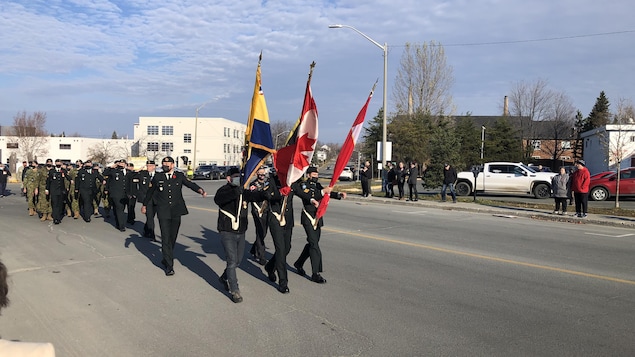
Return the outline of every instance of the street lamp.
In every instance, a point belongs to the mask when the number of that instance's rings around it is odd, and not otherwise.
[[[481,162],[483,161],[484,153],[484,138],[486,127],[484,126],[482,126],[481,139],[481,149],[480,156]]]
[[[193,151],[194,149],[193,156],[193,167],[195,170],[197,163],[196,159],[197,151],[197,146],[198,138],[197,133],[198,119],[199,111],[204,107],[212,101],[209,101],[196,108],[195,126],[194,131],[194,146]]]
[[[276,135],[275,145],[276,151],[278,148],[278,137],[285,134],[289,134],[290,132],[290,130],[285,130],[287,131],[284,131]]]
[[[383,53],[384,61],[384,68],[383,91],[383,107],[382,130],[382,169],[385,167],[387,159],[387,88],[388,52],[388,46],[386,42],[382,47],[382,45],[365,34],[354,27],[348,25],[337,24],[333,25],[329,25],[329,28],[348,28],[356,32],[365,38],[378,47],[382,49]]]

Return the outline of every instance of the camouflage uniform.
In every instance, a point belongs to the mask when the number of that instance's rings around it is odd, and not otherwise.
[[[48,175],[49,169],[45,167],[38,170],[37,182],[38,194],[37,212],[41,215],[41,221],[52,220],[52,216],[51,215],[52,211],[50,201],[46,198],[48,198],[45,193],[46,187],[46,183]]]
[[[68,176],[72,181],[72,183],[70,183],[71,187],[68,192],[68,202],[71,202],[71,206],[70,208],[73,214],[75,219],[79,218],[79,201],[75,196],[75,192],[74,182],[77,176],[78,170],[78,169],[74,167],[69,171],[68,172]],[[72,215],[68,215],[69,217]]]
[[[70,168],[66,167],[67,173],[67,177],[70,179],[64,181],[65,187],[67,193],[65,199],[65,210],[67,217],[72,217],[72,212],[74,188],[74,180],[78,171],[74,168]]]
[[[110,173],[110,169],[109,167],[105,167],[102,173],[102,174],[104,181],[98,183],[99,191],[98,189],[97,203],[101,199],[104,210],[104,216],[108,218],[109,216],[110,218],[110,209],[111,209],[108,195],[104,193],[106,186],[106,185],[102,183],[104,182],[108,179],[109,171]]]
[[[28,203],[29,215],[32,216],[35,214],[36,208],[36,203],[37,199],[35,194],[35,190],[37,186],[38,172],[39,171],[37,167],[30,168],[25,174],[24,185],[26,189],[27,201]]]

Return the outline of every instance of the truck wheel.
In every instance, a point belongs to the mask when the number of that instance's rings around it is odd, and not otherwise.
[[[590,192],[590,198],[595,201],[604,201],[609,197],[609,193],[605,188],[601,187],[594,187]]]
[[[469,184],[465,182],[458,182],[456,185],[455,190],[457,195],[460,196],[465,196],[470,195],[471,191],[471,188]]]
[[[534,188],[533,193],[536,199],[544,199],[549,198],[550,194],[550,190],[548,185],[546,184],[540,183],[542,184],[537,184]]]

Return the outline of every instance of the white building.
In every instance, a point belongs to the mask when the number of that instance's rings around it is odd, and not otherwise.
[[[620,169],[635,166],[635,124],[615,124],[599,127],[581,134],[583,142],[583,154],[586,165],[591,174],[611,170],[616,170],[618,159],[621,157]]]
[[[114,160],[122,158],[126,159],[131,156],[133,140],[125,139],[102,139],[79,137],[30,137],[0,136],[0,160],[4,163],[9,164],[11,156],[15,153],[15,163],[21,166],[22,161],[29,161],[29,155],[40,163],[44,163],[48,157],[54,160],[59,159],[65,162],[74,162],[78,160],[95,159],[97,156],[102,157],[108,157],[110,161],[101,164],[108,164]],[[15,172],[16,167],[11,167],[11,171]]]
[[[140,156],[146,156],[150,159],[159,160],[165,156],[173,156],[178,166],[183,168],[187,166],[186,160],[194,163],[193,167],[204,164],[231,165],[240,165],[246,128],[246,124],[240,123],[222,118],[211,118],[177,117],[139,117],[139,123],[134,125],[135,155]]]

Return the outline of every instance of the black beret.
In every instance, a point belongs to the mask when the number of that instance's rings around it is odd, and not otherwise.
[[[317,167],[313,166],[310,166],[307,170],[306,172],[310,174],[310,173],[317,172],[318,172]]]

